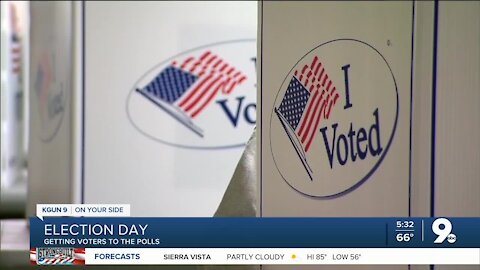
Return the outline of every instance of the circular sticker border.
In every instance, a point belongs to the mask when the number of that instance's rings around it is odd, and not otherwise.
[[[380,165],[387,154],[396,132],[398,121],[399,109],[400,111],[399,105],[398,88],[395,76],[386,58],[373,46],[363,41],[350,38],[343,38],[339,39],[336,39],[325,42],[313,48],[303,55],[292,67],[288,72],[276,94],[274,102],[276,102],[279,94],[287,78],[292,71],[299,63],[299,62],[316,49],[333,42],[344,41],[351,41],[360,43],[369,47],[375,51],[384,61],[388,68],[392,77],[395,86],[396,100],[396,111],[395,120],[392,133],[383,153],[379,159],[366,175],[352,186],[342,191],[333,194],[320,196],[306,193],[294,187],[283,175],[281,171],[278,167],[277,162],[273,153],[272,142],[271,138],[272,136],[271,132],[272,128],[273,108],[271,111],[269,137],[270,150],[276,169],[282,178],[292,189],[301,194],[308,197],[318,199],[334,199],[348,194],[358,188],[370,178]]]

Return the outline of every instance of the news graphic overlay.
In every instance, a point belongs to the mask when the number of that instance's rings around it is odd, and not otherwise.
[[[312,264],[346,264],[455,264],[480,265],[480,218],[217,218],[143,218],[119,216],[101,217],[73,217],[67,215],[63,217],[51,217],[44,215],[43,220],[37,217],[30,218],[30,261],[35,264],[84,264],[88,265],[101,264],[156,264],[160,265],[245,264]],[[118,212],[119,206],[97,206],[98,210],[106,207],[106,214],[110,210]]]
[[[45,265],[85,265],[85,248],[30,248],[30,261],[32,264]]]
[[[130,204],[37,204],[36,211],[37,217],[43,220],[44,217],[126,217],[130,216]]]
[[[295,63],[285,78],[275,98],[269,132],[271,151],[275,166],[282,177],[290,187],[302,194],[319,198],[331,198],[348,193],[364,183],[380,166],[394,138],[398,116],[399,100],[395,77],[387,61],[379,51],[363,41],[351,39],[336,39],[313,48]]]
[[[430,237],[433,237],[433,243],[436,244],[446,246],[453,246],[447,244],[454,244],[457,240],[457,238],[453,231],[453,227],[452,223],[449,219],[445,218],[437,218],[430,224],[432,225],[427,225],[427,230],[431,230],[432,234],[425,233],[425,221],[423,220],[419,223],[415,220],[408,220],[408,219],[396,221],[395,228],[395,242],[402,243],[416,242],[420,240],[422,242],[431,242],[432,239]],[[426,241],[425,239],[426,234],[429,238]]]
[[[44,221],[44,217],[126,217],[130,216],[130,205],[126,204],[37,204],[36,209],[37,219]],[[30,260],[31,264],[48,265],[81,265],[85,264],[85,248],[74,248],[74,246],[81,246],[81,242],[68,241],[64,241],[60,239],[45,239],[40,247],[30,247]],[[47,224],[44,228],[44,235],[58,235],[58,233],[52,231]],[[69,243],[72,247],[50,247],[55,245]],[[77,235],[79,234],[72,231],[72,235]]]
[[[149,138],[165,144],[186,148],[197,148],[206,149],[236,147],[244,145],[256,122],[256,55],[255,40],[235,40],[211,44],[183,52],[164,61],[146,72],[135,84],[127,99],[127,113],[131,122],[136,129]],[[165,130],[164,126],[173,127],[174,133]]]

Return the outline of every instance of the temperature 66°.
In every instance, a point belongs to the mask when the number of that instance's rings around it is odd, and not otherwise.
[[[396,236],[396,240],[399,242],[409,242],[414,236],[414,234],[412,233],[398,233]]]

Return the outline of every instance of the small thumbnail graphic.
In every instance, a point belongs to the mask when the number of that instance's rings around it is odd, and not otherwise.
[[[30,260],[31,264],[46,265],[81,265],[85,264],[85,248],[49,248],[31,248],[30,253]]]

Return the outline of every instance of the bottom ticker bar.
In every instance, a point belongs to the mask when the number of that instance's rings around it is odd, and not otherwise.
[[[85,248],[85,265],[104,264],[122,264],[133,265],[138,264],[177,265],[212,265],[216,264],[227,265],[254,265],[258,264],[269,265],[277,264],[294,265],[371,265],[375,264],[386,265],[427,265],[431,264],[446,265],[480,265],[480,248],[343,248],[339,249],[323,248]]]

